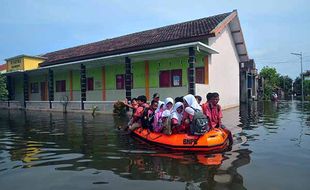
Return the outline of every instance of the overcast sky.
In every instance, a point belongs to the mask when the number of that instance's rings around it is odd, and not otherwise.
[[[300,74],[300,65],[299,58],[290,54],[292,52],[303,52],[304,58],[303,66],[305,70],[310,70],[310,6],[308,0],[261,0],[257,1],[245,0],[203,0],[199,1],[177,0],[128,0],[56,0],[0,0],[0,64],[7,58],[22,54],[37,55],[66,48],[119,36],[131,33],[214,15],[232,11],[237,8],[249,56],[255,60],[258,70],[265,66],[275,67],[280,74],[289,76],[294,79]]]

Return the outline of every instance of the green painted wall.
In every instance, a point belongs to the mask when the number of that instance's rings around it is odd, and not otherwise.
[[[15,94],[22,94],[23,96],[23,76],[18,76],[14,78],[15,92]]]
[[[89,77],[93,77],[94,81],[94,90],[102,90],[102,67],[97,67],[99,68],[93,68],[87,69],[86,73],[86,77],[89,78]]]
[[[183,57],[166,59],[156,60],[149,61],[149,74],[150,88],[159,88],[159,72],[162,70],[169,70],[182,68],[182,85],[185,86],[188,84],[187,76],[188,62],[188,56]],[[125,64],[118,64],[116,65],[109,65],[105,67],[106,83],[106,90],[116,90],[116,74],[125,74]],[[133,83],[135,89],[140,88],[145,88],[145,62],[137,62],[132,64],[132,70],[134,82]],[[86,75],[88,77],[94,77],[94,90],[102,90],[102,83],[102,67],[98,67],[96,68],[87,68]],[[66,80],[66,91],[70,91],[70,70],[63,71],[54,71],[54,89],[56,93],[56,81],[61,80]],[[80,91],[80,70],[73,70],[73,91]],[[22,77],[15,77],[15,93],[23,93],[23,82]],[[29,83],[36,82],[41,82],[46,80],[46,75],[31,76],[31,74],[29,78]],[[197,54],[195,67],[199,67],[204,66],[204,56],[200,54]]]
[[[33,76],[29,75],[29,84],[32,83],[38,83],[40,89],[40,82],[42,82],[46,81],[46,78],[47,76],[43,74],[41,75],[37,75]]]
[[[63,72],[58,71],[54,71],[54,92],[56,92],[56,81],[65,80],[66,80],[66,91],[69,91],[70,87],[70,77],[69,70],[67,71],[61,71]]]
[[[182,86],[184,86],[188,85],[187,75],[188,63],[188,57],[181,57],[179,58],[175,58],[158,60],[150,61],[149,68],[150,66],[150,88],[158,88],[159,86],[159,74],[161,70],[169,70],[178,69],[182,68]],[[196,62],[195,67],[197,67],[204,66],[203,57],[202,55],[198,54],[196,58]]]
[[[125,74],[125,64],[120,64],[122,65],[112,65],[106,66],[106,70],[105,68],[106,74],[105,72],[106,76],[106,90],[115,90],[116,88],[116,75],[119,74]]]
[[[136,62],[138,63],[133,63],[132,65],[133,81],[134,79],[133,84],[133,88],[145,88],[145,63],[143,62]]]
[[[76,70],[73,70],[72,73],[72,84],[73,82],[72,87],[73,91],[80,91],[80,71]],[[67,89],[70,90],[70,87],[69,85]],[[70,74],[69,71],[68,74]],[[69,84],[70,85],[70,81]],[[69,78],[68,79],[69,81]]]

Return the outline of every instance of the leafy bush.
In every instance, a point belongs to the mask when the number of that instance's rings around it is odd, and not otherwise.
[[[119,101],[117,101],[113,106],[114,108],[113,113],[119,115],[125,115],[127,111],[127,108],[123,102]]]

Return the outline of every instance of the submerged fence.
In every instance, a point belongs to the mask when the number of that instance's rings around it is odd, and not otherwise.
[[[53,108],[50,108],[50,102],[48,101],[26,101],[26,106],[25,108],[23,102],[17,101],[0,101],[0,108],[14,109],[18,109],[39,110],[60,111],[64,111],[64,107],[66,102],[66,110],[70,112],[71,111],[82,111],[82,102],[80,101],[66,101],[68,102],[58,101],[51,101],[51,107]],[[84,110],[87,111],[91,111],[94,109],[99,112],[106,113],[113,113],[113,106],[115,102],[116,101],[85,101],[83,102],[84,106]]]

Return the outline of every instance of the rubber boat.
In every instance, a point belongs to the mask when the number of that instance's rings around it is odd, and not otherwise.
[[[192,135],[186,134],[176,134],[166,135],[161,133],[151,132],[148,129],[138,128],[132,131],[132,136],[133,135],[149,143],[154,144],[167,149],[181,151],[196,151],[215,152],[219,152],[227,150],[232,144],[232,137],[230,131],[224,128],[216,128],[212,129],[203,135],[199,136]]]

